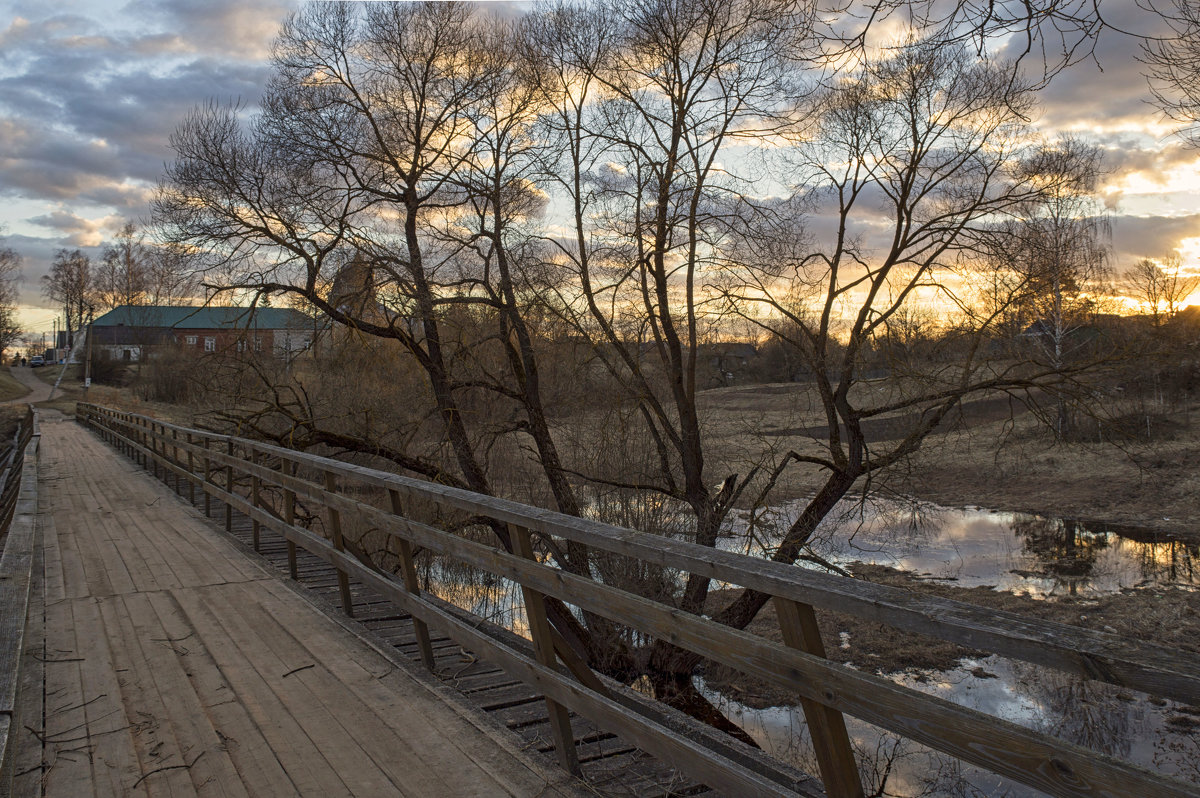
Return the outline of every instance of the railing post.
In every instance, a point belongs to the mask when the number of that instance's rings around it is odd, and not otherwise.
[[[156,422],[148,422],[147,429],[148,443],[150,450],[149,458],[152,466],[152,473],[156,479],[162,479],[164,475],[160,474],[159,451],[158,426]]]
[[[234,494],[233,475],[233,467],[230,463],[225,470],[225,488],[230,495]],[[232,531],[232,516],[233,508],[231,499],[226,500],[225,517],[225,531],[231,533]],[[227,455],[232,458],[234,451],[234,442],[231,436],[227,442]]]
[[[178,444],[178,429],[172,429],[172,454],[171,461],[178,469],[180,462]],[[179,477],[177,470],[174,474],[174,492],[178,495],[180,492]]]
[[[542,665],[552,668],[557,667],[552,630],[548,618],[543,594],[522,584],[522,593],[536,658]],[[546,704],[560,766],[576,776],[581,774],[568,708],[546,696]],[[515,554],[530,560],[535,560],[529,529],[509,524],[508,528]]]
[[[353,617],[353,606],[349,586],[348,577],[344,570],[339,567],[337,571],[338,584],[344,611],[348,616]],[[340,552],[344,551],[344,543],[343,539],[340,512],[331,505],[327,508],[330,514],[330,521],[333,543],[336,550]],[[336,476],[333,471],[326,471],[324,475],[325,490],[329,493],[333,494],[337,493]]]
[[[286,524],[290,527],[295,527],[295,510],[296,496],[295,491],[289,488],[285,488],[285,497],[284,508]],[[287,550],[289,574],[294,581],[298,581],[297,547],[294,541],[287,538]],[[295,477],[297,471],[296,464],[292,461],[281,458],[281,472],[291,477]]]
[[[252,485],[252,502],[255,509],[260,509],[260,496],[261,480],[256,471],[254,472],[251,479]],[[252,543],[253,547],[256,552],[260,552],[260,523],[257,518],[252,518]],[[252,466],[257,466],[259,461],[257,449],[252,448],[250,451],[250,461]]]
[[[205,489],[204,490],[204,509],[206,517],[211,517],[211,495],[209,491],[208,486],[212,484],[211,477],[212,477],[211,462],[207,454],[210,446],[210,440],[206,436],[203,440],[206,453],[203,459]]]
[[[399,546],[402,571],[407,592],[415,596],[421,594],[410,540],[402,537],[396,537]],[[435,669],[434,656],[427,626],[425,622],[413,616],[413,625],[423,664],[432,673]],[[393,488],[388,490],[393,515],[403,517],[400,493]]]
[[[801,704],[813,743],[820,773],[827,795],[831,798],[862,798],[863,790],[842,714],[834,709],[811,699],[801,698]],[[813,608],[809,605],[776,596],[774,602],[785,645],[822,658],[826,656]]]
[[[185,434],[188,447],[187,458],[187,465],[189,476],[188,482],[189,492],[189,501],[194,507],[195,503],[195,478],[194,455],[192,450],[193,442],[192,434],[189,432]]]

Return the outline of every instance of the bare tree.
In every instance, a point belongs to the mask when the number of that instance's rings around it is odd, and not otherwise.
[[[1108,278],[1108,225],[1094,193],[1100,174],[1101,149],[1069,136],[1037,151],[1023,168],[1039,189],[1038,197],[1022,206],[1020,219],[1007,252],[1008,266],[1020,278],[1021,288],[1019,302],[1031,325],[1022,332],[1041,351],[1039,361],[1054,371],[1063,371],[1074,356],[1090,342],[1081,332],[1094,323]],[[1067,397],[1058,393],[1053,427],[1057,437],[1062,438],[1070,432],[1071,419]]]
[[[365,357],[354,361],[407,388],[385,434],[368,411],[353,424],[329,403],[340,388],[261,370],[270,387],[236,418],[243,429],[300,447],[321,446],[387,458],[412,474],[486,493],[516,495],[518,480],[494,465],[501,448],[521,453],[521,498],[543,497],[564,512],[605,514],[611,520],[654,518],[654,530],[714,547],[736,501],[767,501],[785,469],[819,468],[827,480],[772,556],[794,563],[816,526],[852,487],[909,456],[971,392],[1031,389],[1051,383],[1071,367],[1025,361],[998,364],[982,356],[986,342],[1022,290],[985,309],[973,299],[981,280],[995,276],[973,253],[1006,235],[1000,219],[1020,220],[1053,186],[1026,168],[1031,87],[952,37],[906,42],[881,58],[852,58],[832,77],[822,69],[831,48],[857,45],[821,37],[815,5],[801,0],[607,0],[542,7],[509,32],[473,7],[447,4],[309,5],[281,31],[262,114],[245,124],[238,109],[209,106],[193,113],[171,140],[176,152],[154,204],[170,241],[194,253],[208,290],[292,298],[332,321]],[[789,452],[777,462],[714,467],[701,406],[702,344],[725,335],[731,322],[756,325],[804,365],[829,429],[824,451]],[[697,658],[668,644],[646,640],[551,602],[554,626],[591,665],[628,682],[646,676],[661,699],[728,728],[692,684]],[[864,401],[858,392],[867,353],[918,317],[909,310],[927,293],[958,312],[965,330],[955,357]],[[612,580],[698,614],[708,610],[708,578],[632,572],[605,558],[545,541],[560,566]],[[542,354],[563,341],[572,381],[594,394],[577,415],[552,423],[549,397],[562,390]],[[885,448],[865,435],[865,422],[885,416],[907,421],[903,436]],[[720,619],[744,627],[767,600],[747,592]],[[818,235],[817,215],[833,219],[832,235]],[[507,528],[494,526],[501,545],[510,545]]]
[[[1158,105],[1168,117],[1180,124],[1179,135],[1193,146],[1200,146],[1200,6],[1191,0],[1169,0],[1169,7],[1161,8],[1160,13],[1174,35],[1147,40],[1143,45],[1143,61],[1148,67],[1148,77],[1153,95]]]
[[[836,82],[823,93],[792,159],[800,181],[796,195],[747,230],[728,264],[722,290],[733,307],[786,342],[803,362],[824,421],[824,432],[812,447],[787,451],[771,472],[767,490],[790,467],[814,468],[823,476],[819,489],[790,524],[771,556],[775,561],[795,563],[819,525],[856,484],[866,485],[916,452],[936,428],[970,396],[1054,387],[1071,368],[1066,362],[992,357],[990,345],[1006,312],[1024,297],[1030,278],[1009,265],[1003,269],[1005,289],[982,303],[993,269],[979,253],[999,238],[1011,246],[1016,232],[998,219],[1024,220],[1028,207],[1052,198],[1064,187],[1027,166],[1032,155],[1023,119],[1033,98],[1004,67],[977,60],[964,46],[917,39]],[[949,357],[907,361],[905,373],[867,391],[862,388],[867,355],[916,305],[935,300],[948,318],[939,333],[952,349]],[[763,607],[767,597],[748,590],[717,617],[724,623],[742,627]],[[895,430],[883,440],[869,434],[870,423],[887,418]],[[824,219],[820,230],[803,230],[804,210],[814,209]]]
[[[44,295],[49,299],[60,304],[63,309],[68,348],[73,348],[76,333],[80,330],[95,300],[92,291],[92,270],[90,258],[80,250],[59,249],[56,254],[49,273],[42,278]]]
[[[147,292],[148,251],[142,234],[134,223],[127,221],[104,249],[101,263],[92,270],[93,292],[98,305],[103,308],[110,309],[120,306],[133,306],[145,303]]]
[[[1190,295],[1200,287],[1200,276],[1183,274],[1179,254],[1173,253],[1162,260],[1162,265],[1150,259],[1142,259],[1127,270],[1123,277],[1122,283],[1127,294],[1146,307],[1150,314],[1153,325],[1157,330],[1173,319]]]
[[[2,246],[0,250],[0,355],[20,339],[22,332],[16,314],[17,288],[21,275],[21,255],[10,247]]]

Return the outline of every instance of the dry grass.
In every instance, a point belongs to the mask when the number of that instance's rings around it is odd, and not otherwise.
[[[30,393],[30,389],[15,379],[7,368],[0,368],[0,401],[8,401],[20,398]]]
[[[1196,508],[1200,485],[1200,425],[1181,423],[1169,439],[1118,444],[1056,443],[1039,421],[1018,405],[1010,408],[1006,400],[986,400],[969,404],[950,429],[931,435],[910,461],[877,478],[875,486],[950,506],[978,506],[1148,527],[1178,535],[1196,535]],[[764,455],[778,457],[790,449],[819,455],[824,434],[823,418],[811,409],[802,385],[767,385],[754,387],[716,389],[705,393],[703,401],[712,474],[743,473]],[[774,494],[774,502],[813,494],[823,474],[813,466],[791,467]]]

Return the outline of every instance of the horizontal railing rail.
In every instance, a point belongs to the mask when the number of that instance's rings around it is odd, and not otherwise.
[[[32,593],[34,563],[37,557],[36,500],[37,473],[35,468],[25,468],[27,453],[36,458],[37,444],[29,445],[36,433],[36,417],[28,411],[0,457],[0,619],[0,796],[10,795],[14,776],[15,745],[16,732],[22,725],[18,691],[22,676],[27,620]]]
[[[567,710],[584,715],[712,786],[740,795],[788,795],[802,787],[781,784],[637,713],[611,695],[548,624],[545,599],[552,598],[794,692],[801,699],[828,794],[862,795],[841,714],[845,713],[1051,795],[1198,795],[1194,787],[1074,744],[826,660],[811,608],[821,607],[1184,703],[1200,704],[1200,665],[1194,655],[1157,645],[721,551],[342,462],[265,443],[178,426],[142,416],[81,404],[77,416],[151,469],[171,473],[225,506],[227,529],[234,509],[251,518],[256,538],[264,526],[285,536],[291,553],[299,545],[336,567],[345,610],[350,613],[349,576],[384,594],[413,616],[424,661],[432,664],[427,628],[434,626],[545,694],[561,764],[575,771]],[[563,541],[760,591],[773,598],[785,643],[724,626],[647,597],[542,563],[533,555],[535,535],[558,544]],[[523,592],[534,656],[503,645],[418,587],[412,556],[415,547],[430,551],[518,584]],[[513,551],[460,537],[403,514],[404,505],[415,502],[460,511],[507,527]],[[343,539],[343,519],[354,517],[398,541],[401,579],[379,570]],[[296,522],[296,502],[322,514],[324,536]],[[377,490],[388,498],[386,509],[362,500],[351,491]]]

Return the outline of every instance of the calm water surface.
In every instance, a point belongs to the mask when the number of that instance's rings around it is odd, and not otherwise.
[[[1061,595],[1114,593],[1123,589],[1156,586],[1176,586],[1194,589],[1200,585],[1200,547],[1143,529],[1092,524],[1044,516],[994,511],[978,508],[955,509],[919,502],[878,501],[865,504],[847,502],[820,527],[811,547],[816,555],[840,565],[861,562],[889,566],[966,587],[987,586],[1047,598]],[[804,505],[797,500],[759,513],[752,520],[746,512],[734,519],[723,547],[756,555],[770,550]]]

